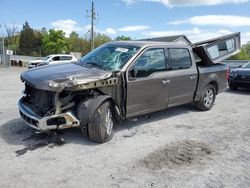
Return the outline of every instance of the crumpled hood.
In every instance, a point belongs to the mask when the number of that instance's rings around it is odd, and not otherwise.
[[[112,72],[109,72],[95,68],[89,68],[81,66],[77,64],[71,63],[67,63],[69,64],[49,65],[31,69],[22,73],[21,76],[21,80],[28,83],[37,89],[53,91],[61,91],[65,88],[69,88],[78,85],[106,79],[110,77],[112,74]]]

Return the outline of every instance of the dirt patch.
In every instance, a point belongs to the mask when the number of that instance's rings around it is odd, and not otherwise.
[[[165,168],[170,168],[170,169],[178,167],[187,166],[196,163],[202,164],[206,162],[209,158],[208,156],[211,155],[212,151],[211,147],[208,144],[190,140],[184,140],[186,141],[181,141],[174,143],[170,145],[166,145],[163,147],[151,153],[142,160],[140,162],[143,166],[151,170],[157,170]]]
[[[22,149],[15,151],[17,157],[23,155],[28,151],[32,151],[36,149],[44,147],[48,145],[47,143],[36,143],[38,144],[31,145]]]
[[[47,147],[52,148],[55,146],[59,146],[63,145],[65,141],[64,140],[61,136],[56,133],[58,132],[52,132],[48,134],[47,133],[37,134],[33,134],[30,136],[22,140],[25,141],[30,141],[28,140],[35,141],[33,142],[39,141],[38,143],[34,143],[30,144],[22,149],[15,151],[17,157],[18,157],[25,154],[28,151],[32,151],[39,148],[44,148],[42,147],[49,146]]]

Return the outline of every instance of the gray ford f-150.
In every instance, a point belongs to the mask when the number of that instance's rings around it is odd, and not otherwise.
[[[175,43],[147,41],[139,41],[113,42],[105,44],[81,58],[81,60],[75,63],[59,65],[50,65],[32,69],[21,74],[21,79],[25,84],[24,96],[20,100],[18,104],[21,116],[29,126],[44,132],[56,129],[63,129],[73,127],[79,127],[82,131],[86,132],[90,139],[97,142],[105,142],[112,138],[114,132],[113,127],[115,120],[121,120],[187,103],[194,102],[197,108],[204,111],[212,108],[217,94],[225,90],[227,83],[227,78],[228,74],[226,66],[218,62],[240,51],[240,32],[229,35],[197,43],[187,45]]]

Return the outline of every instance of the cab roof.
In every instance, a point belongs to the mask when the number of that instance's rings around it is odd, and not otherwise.
[[[181,46],[185,47],[189,46],[189,45],[174,43],[176,42],[166,42],[150,41],[143,41],[139,40],[141,41],[116,41],[108,43],[109,44],[124,45],[130,45],[140,47],[144,47],[153,45],[154,46],[160,46],[164,45],[169,46]]]

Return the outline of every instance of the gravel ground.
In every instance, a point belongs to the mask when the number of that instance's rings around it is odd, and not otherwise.
[[[145,117],[140,117],[135,121],[127,121],[116,126],[114,139],[105,144],[96,144],[83,137],[79,129],[70,129],[58,132],[65,140],[65,144],[57,143],[53,135],[34,134],[34,130],[28,127],[19,117],[17,105],[23,86],[19,78],[19,74],[23,69],[11,68],[9,69],[0,69],[0,167],[0,187],[97,187],[202,187],[250,187],[250,114],[250,90],[241,90],[234,92],[227,91],[217,96],[216,103],[212,110],[205,112],[198,111],[191,105],[186,105],[151,114]]]

